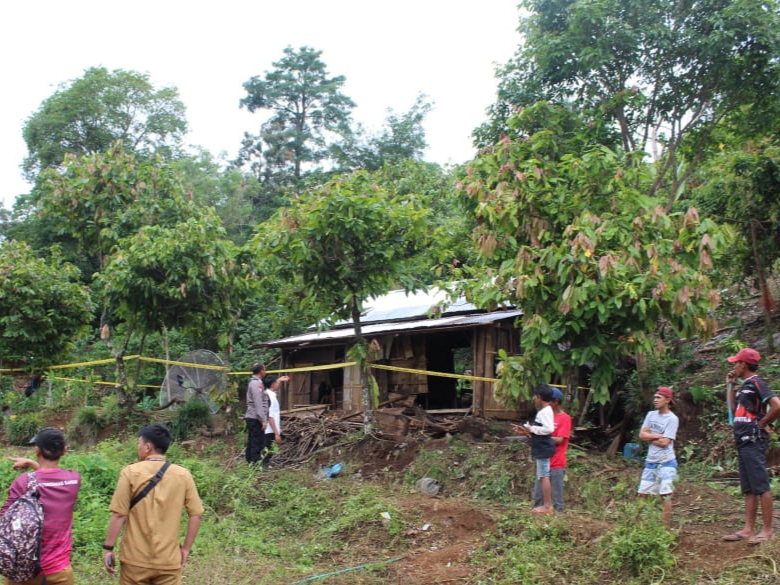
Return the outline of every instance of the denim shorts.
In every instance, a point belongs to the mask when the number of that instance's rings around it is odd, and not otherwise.
[[[657,495],[668,495],[674,492],[673,484],[677,477],[677,464],[676,459],[671,461],[662,463],[645,463],[638,490],[638,494]]]
[[[540,479],[544,477],[550,477],[550,459],[548,458],[546,459],[536,459],[536,479]]]

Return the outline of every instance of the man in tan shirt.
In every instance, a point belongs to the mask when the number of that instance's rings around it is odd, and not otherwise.
[[[181,574],[200,526],[203,507],[191,474],[187,469],[177,465],[169,465],[160,481],[131,509],[131,500],[143,490],[165,463],[165,454],[171,442],[170,432],[165,426],[157,424],[144,427],[139,433],[138,444],[139,462],[123,467],[109,508],[112,512],[104,545],[104,564],[110,575],[115,573],[113,549],[121,530],[125,526],[119,557],[121,567],[119,585],[180,585]],[[180,545],[179,538],[182,512],[185,507],[189,518],[184,543]]]

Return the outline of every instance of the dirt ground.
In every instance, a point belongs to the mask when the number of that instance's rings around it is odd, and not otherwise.
[[[429,530],[416,529],[412,535],[416,543],[413,549],[400,560],[388,565],[386,574],[399,583],[414,583],[422,585],[449,583],[470,583],[474,569],[469,564],[470,557],[481,545],[487,532],[494,527],[495,520],[503,511],[501,506],[491,506],[471,500],[440,497],[409,496],[401,499],[403,507],[419,509],[426,524],[430,524]],[[722,541],[722,536],[741,528],[743,520],[743,508],[735,503],[734,498],[726,493],[705,487],[681,484],[675,500],[674,526],[679,532],[676,554],[679,561],[674,571],[683,574],[701,574],[715,579],[737,561],[758,562],[769,560],[777,554],[777,542],[753,548],[745,543],[728,543]],[[574,538],[584,546],[591,545],[613,527],[608,523],[572,512],[566,512]],[[775,510],[775,522],[780,522],[780,510]]]

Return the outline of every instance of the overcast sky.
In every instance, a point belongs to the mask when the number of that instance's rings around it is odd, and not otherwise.
[[[21,134],[23,123],[61,83],[81,76],[86,68],[97,66],[148,73],[155,87],[176,86],[185,105],[190,131],[186,141],[219,154],[235,155],[245,131],[256,132],[263,118],[238,108],[243,82],[272,68],[286,46],[309,46],[323,52],[321,57],[331,75],[345,75],[344,92],[358,104],[352,116],[369,129],[378,129],[390,107],[398,112],[407,111],[420,91],[435,103],[425,126],[430,147],[424,158],[441,163],[461,163],[472,157],[470,132],[485,119],[485,109],[494,101],[497,83],[494,77],[495,65],[508,62],[519,42],[517,0],[490,0],[455,2],[448,0],[396,0],[387,3],[368,0],[299,0],[292,2],[222,0],[216,3],[173,0],[136,1],[74,0],[70,2],[38,1],[5,1],[0,8],[0,51],[6,88],[0,108],[0,202],[9,208],[17,194],[30,191],[18,168],[27,152]]]

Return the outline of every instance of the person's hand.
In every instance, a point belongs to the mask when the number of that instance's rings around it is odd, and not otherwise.
[[[183,568],[189,558],[190,550],[183,547],[184,546],[180,547],[181,555],[181,565]]]
[[[530,435],[530,433],[529,429],[524,426],[513,424],[512,423],[512,427],[516,434],[523,436],[527,436],[526,437]]]
[[[279,376],[279,381],[282,382],[287,382],[290,380],[290,376],[288,375],[284,375],[280,377]]]
[[[35,470],[39,469],[39,464],[31,459],[27,458],[15,457],[8,457],[9,460],[13,462],[12,469],[17,470],[28,468]]]
[[[275,436],[275,442],[280,445],[282,443],[282,439],[280,434],[276,433]]]
[[[103,559],[104,566],[108,573],[113,576],[116,570],[114,553],[111,551],[105,551]]]
[[[267,427],[267,424],[269,423],[262,423],[261,421],[261,426],[263,431],[265,431]]]
[[[737,377],[737,373],[732,370],[733,371],[728,372],[726,376],[726,381],[727,383],[736,381]]]

